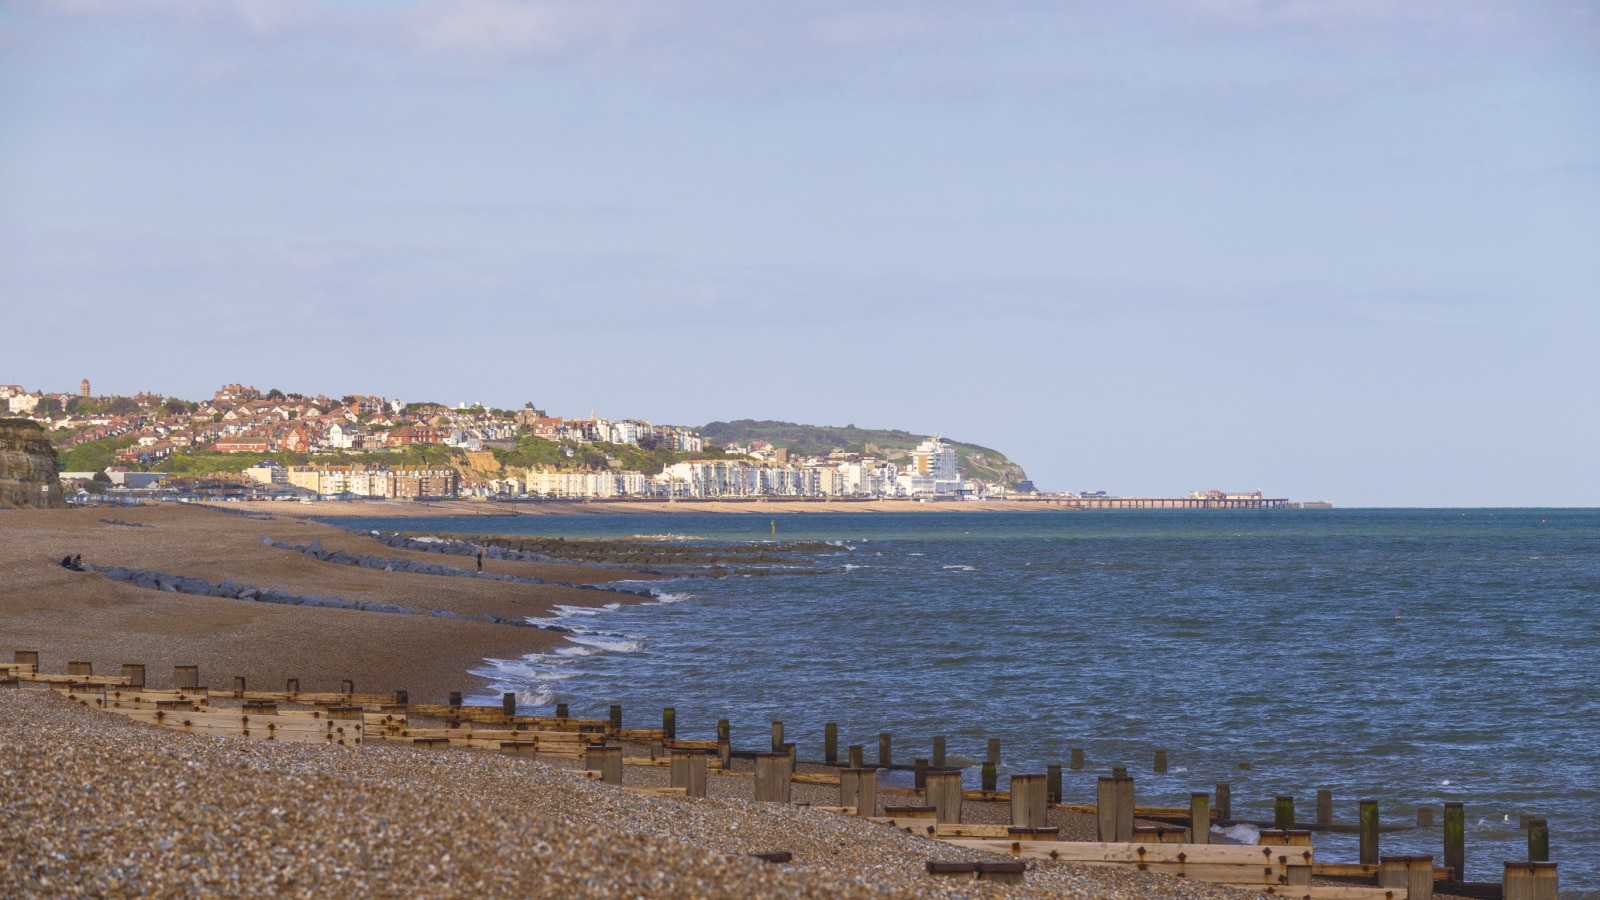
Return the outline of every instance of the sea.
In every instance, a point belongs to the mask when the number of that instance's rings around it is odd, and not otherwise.
[[[1189,794],[1229,782],[1235,819],[1271,822],[1275,796],[1294,796],[1299,821],[1314,820],[1317,790],[1332,791],[1335,823],[1354,824],[1359,799],[1378,800],[1384,825],[1411,826],[1382,836],[1382,854],[1429,853],[1442,865],[1442,828],[1416,828],[1418,807],[1461,801],[1467,814],[1466,878],[1498,882],[1503,861],[1528,858],[1519,816],[1545,816],[1565,898],[1600,889],[1600,509],[1338,509],[1334,510],[550,515],[339,521],[345,527],[469,534],[650,537],[708,545],[795,541],[824,542],[769,574],[649,582],[653,601],[561,610],[535,624],[569,629],[563,648],[514,660],[487,660],[479,672],[536,712],[565,701],[574,715],[604,717],[610,704],[622,704],[628,727],[654,727],[664,706],[675,708],[679,737],[713,738],[717,719],[729,719],[735,746],[766,750],[772,720],[780,720],[802,759],[821,759],[824,722],[838,723],[840,748],[857,743],[875,760],[879,733],[890,732],[896,763],[930,756],[934,735],[946,736],[949,757],[976,787],[988,738],[1002,741],[1001,788],[1008,774],[1038,772],[1082,747],[1086,769],[1063,771],[1066,802],[1093,802],[1095,777],[1126,766],[1141,805],[1187,805]],[[1356,862],[1354,835],[1317,834],[1319,858]],[[1168,751],[1168,772],[1154,773],[1155,750]]]

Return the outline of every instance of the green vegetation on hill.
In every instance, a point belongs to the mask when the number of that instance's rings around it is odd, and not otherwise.
[[[562,471],[601,470],[609,468],[608,455],[620,464],[614,468],[652,475],[659,474],[666,466],[685,461],[733,458],[719,449],[702,453],[689,453],[666,449],[607,443],[581,444],[570,442],[559,442],[531,436],[523,436],[514,450],[493,450],[496,460],[507,469],[533,469]]]
[[[730,422],[713,422],[696,429],[704,438],[708,446],[732,443],[747,445],[754,441],[763,441],[801,455],[825,455],[834,450],[874,455],[890,460],[904,459],[926,437],[901,430],[864,429],[853,426],[815,426],[775,421],[737,420]],[[1023,469],[998,451],[978,445],[950,440],[958,456],[960,469],[964,478],[1014,486],[1028,477]]]
[[[67,472],[82,472],[99,471],[117,463],[116,456],[117,451],[131,446],[137,442],[137,436],[131,435],[119,438],[111,438],[89,441],[63,451],[58,449],[59,470]]]

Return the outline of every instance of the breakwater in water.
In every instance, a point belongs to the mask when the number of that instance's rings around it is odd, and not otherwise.
[[[892,732],[898,755],[927,757],[938,734],[976,782],[988,737],[1004,741],[1001,773],[1033,772],[1083,747],[1087,768],[1063,784],[1068,801],[1092,797],[1094,776],[1124,765],[1139,779],[1140,798],[1166,803],[1229,781],[1235,817],[1271,821],[1277,795],[1295,795],[1301,810],[1313,810],[1316,790],[1332,791],[1335,822],[1354,824],[1358,799],[1378,799],[1385,824],[1414,826],[1421,806],[1437,809],[1436,826],[1384,834],[1383,852],[1440,852],[1443,803],[1466,804],[1468,877],[1492,880],[1501,861],[1527,853],[1519,816],[1544,816],[1567,890],[1599,889],[1600,693],[1589,674],[1600,664],[1600,512],[1560,510],[1329,511],[1166,513],[707,515],[540,517],[515,524],[533,534],[579,537],[692,534],[704,545],[769,539],[775,518],[779,539],[835,542],[796,564],[834,574],[679,582],[687,602],[631,606],[568,618],[591,634],[567,656],[519,660],[507,689],[544,688],[578,712],[601,715],[612,702],[645,716],[674,705],[682,735],[711,738],[717,718],[729,718],[738,744],[783,719],[805,757],[821,754],[823,722],[838,722],[841,743],[875,746],[878,732]],[[373,520],[375,528],[467,533],[477,525],[504,535],[508,522]],[[1331,858],[1356,858],[1353,836],[1318,836]],[[1157,748],[1169,751],[1168,772],[1152,772]]]

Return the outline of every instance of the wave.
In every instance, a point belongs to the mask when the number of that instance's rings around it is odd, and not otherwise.
[[[968,565],[945,565],[940,568],[946,570],[975,571],[975,567]]]
[[[1255,845],[1259,842],[1260,832],[1256,827],[1246,824],[1238,824],[1226,829],[1215,825],[1211,827],[1211,833],[1220,835],[1228,840],[1240,844]]]
[[[469,672],[491,680],[490,694],[473,701],[496,705],[504,693],[514,693],[519,707],[551,707],[557,702],[559,683],[582,674],[574,666],[586,658],[607,653],[638,653],[646,648],[648,636],[598,629],[598,618],[624,608],[624,602],[614,602],[598,607],[559,604],[553,607],[553,615],[525,617],[529,625],[564,634],[566,643],[546,652],[529,654],[518,659],[485,658],[485,665]],[[668,604],[693,599],[698,595],[681,592],[669,592],[652,589],[650,602]]]
[[[596,652],[612,652],[627,653],[638,652],[644,648],[645,640],[640,636],[617,635],[570,635],[567,640],[584,648],[589,648]],[[565,650],[572,648],[561,648]]]

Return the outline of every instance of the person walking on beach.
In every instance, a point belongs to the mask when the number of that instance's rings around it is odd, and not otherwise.
[[[483,554],[481,550],[477,554],[476,560],[477,564],[477,570],[480,574],[483,570]]]

